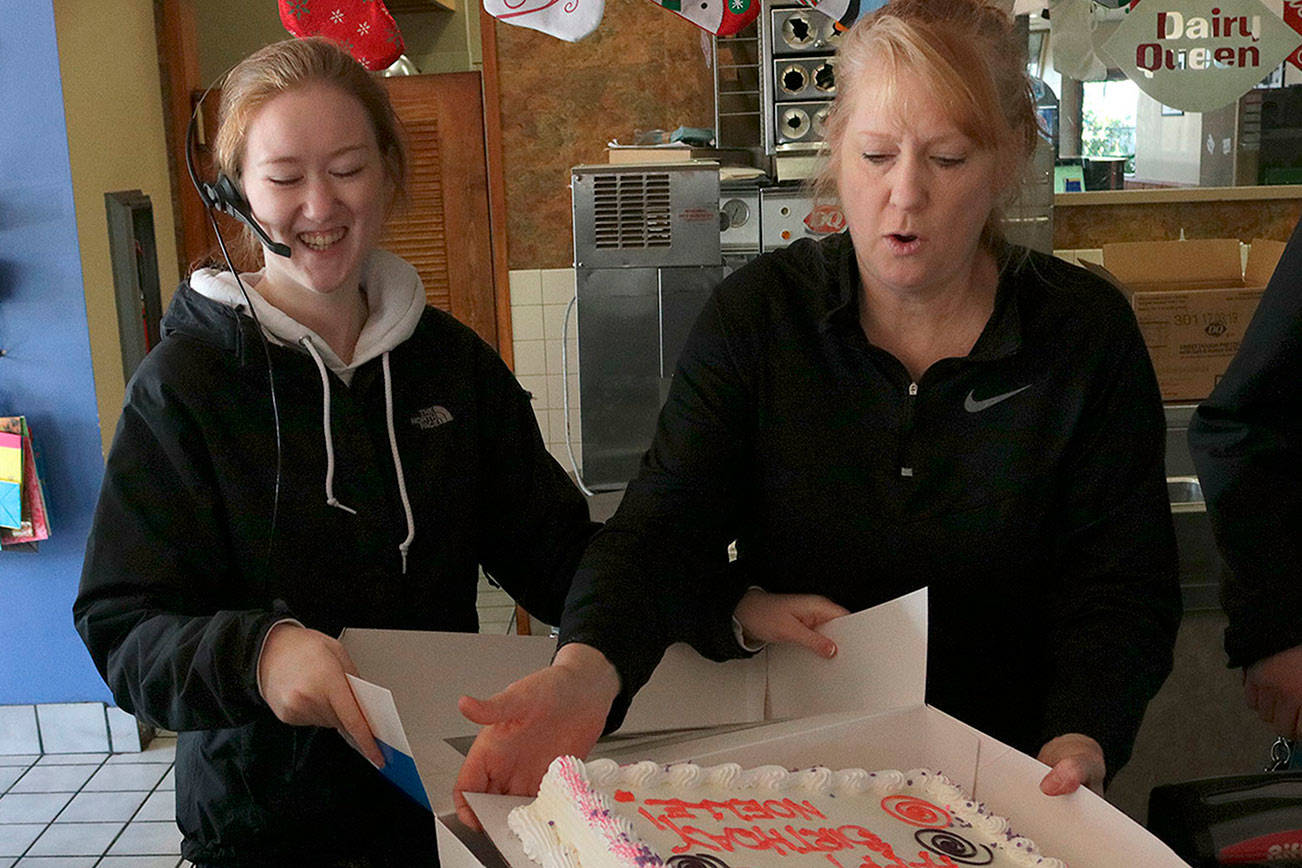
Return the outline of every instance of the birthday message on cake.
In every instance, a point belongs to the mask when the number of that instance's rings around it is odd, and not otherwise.
[[[958,865],[988,865],[994,858],[989,848],[969,841],[947,828],[955,823],[951,815],[942,808],[916,797],[894,794],[881,799],[880,808],[885,817],[919,829],[913,834],[919,847],[915,861],[908,861],[896,854],[893,847],[861,824],[833,822],[810,801],[787,798],[762,800],[733,798],[725,801],[641,798],[624,789],[613,793],[615,803],[634,808],[654,828],[674,833],[679,841],[671,847],[674,854],[694,853],[692,857],[666,860],[672,868],[718,868],[730,864],[723,860],[705,858],[698,852],[731,853],[742,851],[764,851],[777,856],[820,854],[838,868],[954,868]]]

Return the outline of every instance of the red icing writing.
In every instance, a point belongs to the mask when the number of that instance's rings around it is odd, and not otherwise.
[[[704,800],[697,802],[690,802],[680,799],[646,799],[644,803],[648,806],[663,808],[663,816],[675,819],[696,819],[700,813],[719,821],[729,816],[748,821],[771,819],[799,819],[807,822],[815,819],[828,819],[808,801],[796,802],[789,798],[779,800],[767,800],[762,803],[758,800],[734,799],[723,801]]]
[[[623,790],[616,790],[614,793],[614,799],[618,802],[630,802],[635,800],[635,796],[631,792]]]
[[[853,825],[810,828],[787,824],[779,828],[772,825],[754,825],[747,827],[724,827],[716,831],[709,831],[694,825],[675,823],[682,816],[671,816],[669,812],[653,814],[643,807],[638,812],[656,828],[676,834],[680,841],[671,848],[675,854],[698,850],[733,853],[739,850],[767,851],[779,856],[819,853],[827,854],[860,848],[879,854],[890,861],[881,866],[868,858],[857,868],[909,868],[909,864],[900,860],[887,843],[864,827]]]

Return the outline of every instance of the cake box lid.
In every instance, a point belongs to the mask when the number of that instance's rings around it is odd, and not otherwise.
[[[925,588],[892,601],[830,622],[821,630],[838,644],[838,654],[830,662],[794,645],[771,645],[751,658],[720,663],[707,661],[686,645],[671,646],[652,677],[634,699],[619,734],[655,733],[807,717],[834,712],[886,711],[923,705],[925,694],[927,616],[927,592]],[[457,711],[457,699],[464,694],[487,698],[522,677],[549,664],[556,642],[546,637],[349,628],[339,637],[362,677],[349,676],[353,689],[386,758],[385,776],[438,814],[451,810],[451,789],[468,747],[479,728]]]

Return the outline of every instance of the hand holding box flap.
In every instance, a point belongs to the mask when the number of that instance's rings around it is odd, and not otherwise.
[[[981,761],[978,773],[978,797],[990,804],[1015,805],[1016,831],[1033,838],[1044,853],[1063,854],[1072,868],[1111,868],[1123,865],[1149,868],[1186,866],[1170,848],[1118,809],[1090,790],[1083,788],[1069,795],[1047,796],[1039,791],[1038,782],[1048,768],[1036,760],[986,736],[983,740]]]
[[[837,643],[838,653],[832,660],[822,659],[801,646],[772,644],[766,648],[769,662],[769,718],[782,719],[834,712],[870,709],[883,711],[921,705],[925,699],[928,589],[924,588],[881,605],[828,622],[819,630]]]
[[[1046,766],[925,703],[927,600],[925,588],[900,599],[832,622],[824,631],[838,642],[839,652],[834,661],[823,660],[802,649],[771,646],[749,662],[762,661],[773,710],[799,718],[732,729],[721,727],[692,735],[631,743],[603,742],[602,754],[624,764],[648,758],[663,763],[687,760],[707,764],[737,762],[745,768],[777,763],[791,769],[819,765],[840,768],[932,768],[941,770],[1039,844],[1043,852],[1064,858],[1075,868],[1115,868],[1121,864],[1160,868],[1184,864],[1162,843],[1091,792],[1048,798],[1038,790]],[[534,868],[504,820],[511,807],[528,802],[529,798],[465,794],[492,839],[502,848],[499,856],[484,839],[461,826],[455,815],[437,808],[440,859],[444,868],[498,868],[505,861],[513,868]],[[685,653],[668,655],[655,676],[673,679],[693,697],[720,698],[712,692],[720,673],[729,673],[728,665],[709,664],[697,671]],[[461,654],[443,667],[457,678],[495,662],[485,651],[498,637],[462,635]],[[409,655],[388,664],[404,680],[428,680],[433,673],[411,666]],[[685,662],[704,679],[693,683],[681,667]],[[418,753],[421,739],[409,724],[407,732]],[[851,710],[823,713],[828,705]]]

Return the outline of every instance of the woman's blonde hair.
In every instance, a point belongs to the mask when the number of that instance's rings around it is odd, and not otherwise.
[[[278,95],[308,84],[319,83],[328,84],[357,99],[371,122],[387,176],[397,196],[404,190],[407,173],[407,155],[399,121],[382,83],[336,43],[320,36],[272,43],[258,50],[233,67],[223,80],[217,132],[214,139],[213,150],[216,169],[230,178],[242,190],[242,173],[249,128],[260,109]],[[245,229],[241,253],[257,255],[261,247],[251,230]]]
[[[885,99],[904,98],[894,104],[908,117],[907,94],[903,93],[905,82],[919,86],[941,105],[955,125],[981,148],[995,150],[1008,180],[1005,191],[1014,193],[1041,131],[1025,66],[1025,47],[1022,36],[1006,12],[981,0],[894,0],[861,20],[843,35],[836,61],[837,96],[823,128],[829,155],[814,185],[820,198],[835,198],[851,113],[865,82],[883,83]],[[995,208],[983,231],[983,242],[990,245],[999,235],[1000,208]]]

